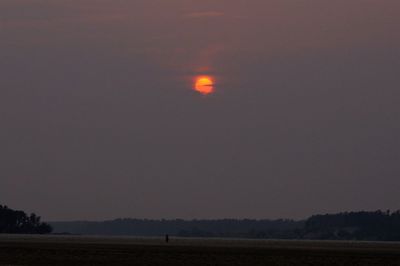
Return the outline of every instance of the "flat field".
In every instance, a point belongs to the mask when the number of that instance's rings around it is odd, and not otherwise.
[[[378,265],[383,266],[400,265],[400,243],[316,241],[247,240],[233,239],[197,239],[171,238],[169,244],[165,243],[163,238],[104,237],[63,236],[0,235],[0,265],[112,265],[186,265],[190,266],[203,265],[275,265],[284,266],[295,265],[320,266],[328,265],[347,266],[361,266]]]

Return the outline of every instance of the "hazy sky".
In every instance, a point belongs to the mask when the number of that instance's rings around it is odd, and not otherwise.
[[[45,220],[106,219],[121,217],[154,218],[302,218],[312,214],[353,210],[400,209],[400,0],[210,0],[204,1],[172,0],[0,0],[0,204],[41,214]],[[199,75],[210,75],[215,81],[215,93],[206,97],[194,91],[193,79]]]

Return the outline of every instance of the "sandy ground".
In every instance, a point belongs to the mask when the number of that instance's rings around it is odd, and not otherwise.
[[[164,238],[113,237],[91,236],[41,236],[19,235],[0,235],[0,265],[191,265],[328,265],[367,265],[400,265],[400,243],[382,242],[318,241],[255,240],[231,239],[199,239],[177,238],[171,237],[169,244],[165,243]]]

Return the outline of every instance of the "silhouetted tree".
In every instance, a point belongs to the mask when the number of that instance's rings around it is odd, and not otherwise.
[[[25,212],[21,211],[13,210],[5,206],[0,205],[0,233],[23,234],[46,234],[52,232],[52,227],[48,224],[40,221],[40,217],[33,213],[29,217]]]

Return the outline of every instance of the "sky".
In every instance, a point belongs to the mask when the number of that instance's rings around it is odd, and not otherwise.
[[[301,219],[314,214],[355,210],[400,209],[400,46],[400,2],[396,0],[295,0],[209,0],[201,1],[179,0],[1,0],[0,5],[0,204],[38,214],[45,220],[101,220],[121,217],[144,218],[208,218],[288,218]],[[197,77],[208,77],[214,92],[206,95],[195,90]]]

